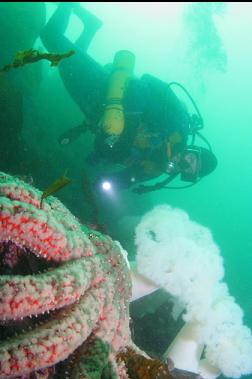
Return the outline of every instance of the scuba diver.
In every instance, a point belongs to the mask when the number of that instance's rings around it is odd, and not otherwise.
[[[168,84],[149,74],[144,74],[140,79],[134,76],[135,57],[133,53],[123,50],[116,54],[112,65],[104,67],[100,65],[87,54],[87,50],[95,34],[102,24],[100,20],[84,8],[78,3],[61,3],[44,28],[41,35],[42,42],[49,51],[61,51],[75,50],[75,55],[69,59],[61,62],[59,69],[63,82],[67,90],[84,115],[83,123],[74,127],[67,131],[60,137],[59,142],[63,145],[70,143],[88,130],[95,134],[94,150],[87,158],[87,162],[92,166],[103,165],[107,173],[96,179],[96,185],[101,183],[103,189],[110,190],[112,184],[113,188],[124,189],[132,187],[135,193],[142,193],[162,188],[171,188],[167,185],[180,174],[181,180],[187,182],[191,185],[197,183],[202,177],[211,173],[217,167],[217,160],[208,143],[199,132],[203,127],[203,119],[194,101],[183,86],[175,82]],[[64,36],[72,10],[84,24],[84,30],[74,44]],[[171,87],[180,87],[190,99],[195,109],[195,114],[190,115],[185,106],[178,98]],[[149,186],[140,183],[160,176],[166,174],[165,180]],[[207,148],[195,146],[195,138],[198,134],[204,140]],[[106,166],[112,167],[112,171],[106,170]],[[187,143],[191,135],[192,141]]]

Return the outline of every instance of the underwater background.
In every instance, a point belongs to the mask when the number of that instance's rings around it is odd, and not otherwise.
[[[225,279],[233,296],[244,311],[244,322],[252,329],[252,281],[251,277],[252,263],[252,180],[251,176],[252,154],[252,112],[251,99],[252,77],[252,39],[251,35],[252,3],[184,3],[162,2],[138,3],[86,2],[84,6],[104,22],[87,52],[102,65],[112,62],[117,50],[128,49],[136,55],[135,75],[139,76],[145,73],[149,73],[167,82],[176,81],[183,84],[194,98],[203,116],[205,124],[204,135],[210,142],[218,160],[218,168],[192,188],[173,190],[165,189],[142,195],[134,194],[130,190],[121,192],[114,198],[97,198],[100,222],[105,225],[110,235],[119,241],[128,251],[130,258],[134,260],[134,228],[144,214],[156,205],[166,203],[186,210],[192,219],[211,229],[216,243],[220,246],[225,268]],[[55,195],[84,223],[91,221],[93,195],[87,189],[86,157],[92,149],[93,137],[88,131],[66,147],[59,144],[58,139],[63,132],[82,121],[82,114],[65,89],[59,76],[58,69],[43,61],[8,73],[0,78],[0,169],[30,181],[42,191],[66,171],[72,183]],[[0,3],[0,59],[1,67],[11,62],[16,52],[34,47],[40,51],[46,51],[37,32],[56,9],[57,3]],[[75,40],[82,29],[82,23],[73,15],[66,35],[71,39]],[[17,6],[16,16],[8,17],[11,6]],[[179,90],[175,93],[186,102],[184,95]]]

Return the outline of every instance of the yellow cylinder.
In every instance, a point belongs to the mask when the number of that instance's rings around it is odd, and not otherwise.
[[[103,129],[107,135],[119,135],[123,132],[125,122],[124,117],[124,112],[122,103],[128,81],[132,76],[134,71],[135,59],[134,54],[127,50],[123,50],[116,53],[114,59],[111,77],[109,82],[107,94],[106,99],[106,104],[103,119]]]

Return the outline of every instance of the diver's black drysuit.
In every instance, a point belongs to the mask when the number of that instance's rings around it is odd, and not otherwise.
[[[152,76],[145,74],[139,79],[135,78],[129,81],[123,101],[126,122],[124,130],[119,140],[112,149],[104,144],[104,136],[99,131],[98,125],[103,113],[107,87],[110,75],[109,71],[98,63],[87,54],[87,49],[96,31],[94,27],[89,31],[87,26],[75,44],[63,35],[68,25],[72,7],[71,3],[61,3],[41,33],[41,39],[48,51],[59,52],[75,51],[75,55],[61,62],[59,66],[60,75],[69,94],[85,115],[92,131],[96,134],[95,148],[97,155],[112,162],[124,164],[131,157],[131,164],[116,176],[121,175],[123,188],[131,185],[130,179],[133,175],[136,182],[148,179],[152,176],[139,167],[139,162],[143,159],[161,160],[165,159],[163,152],[157,154],[156,146],[159,141],[178,131],[182,138],[180,146],[183,148],[186,144],[189,126],[189,116],[185,108],[167,84]],[[158,133],[152,146],[144,151],[132,147],[140,122],[144,127],[146,133]],[[159,176],[161,172],[153,176]]]

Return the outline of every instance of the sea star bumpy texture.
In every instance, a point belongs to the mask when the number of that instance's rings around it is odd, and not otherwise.
[[[100,352],[99,360],[101,376],[105,370],[110,378],[128,378],[124,368],[115,358],[116,353],[123,347],[132,345],[130,337],[128,307],[131,294],[131,281],[128,266],[120,246],[109,237],[82,227],[74,216],[55,197],[50,197],[44,201],[40,210],[41,192],[33,187],[14,177],[0,172],[0,349],[0,379],[7,378],[57,378],[57,370],[66,370],[60,378],[94,378],[89,374],[91,352],[95,351],[94,356]]]

